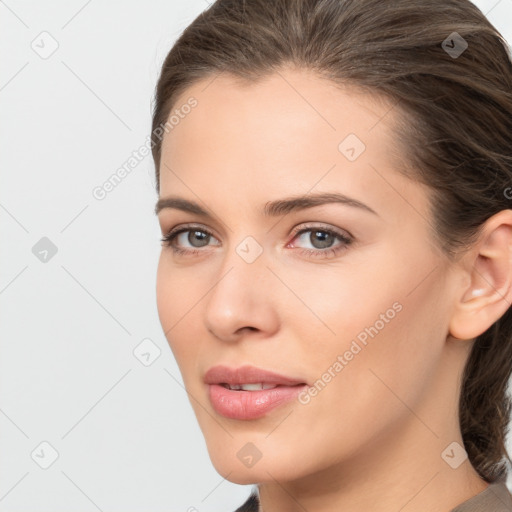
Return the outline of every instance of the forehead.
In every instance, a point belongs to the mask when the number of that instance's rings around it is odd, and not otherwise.
[[[395,164],[390,155],[395,155],[397,142],[393,130],[394,117],[393,102],[381,95],[364,92],[348,85],[338,86],[306,70],[283,69],[256,82],[245,82],[227,74],[216,75],[195,83],[180,95],[173,106],[172,115],[193,98],[197,105],[182,114],[178,123],[163,137],[160,176],[161,194],[176,193],[190,197],[192,192],[204,196],[214,190],[230,196],[242,195],[258,197],[262,200],[295,193],[305,193],[313,187],[330,191],[334,188],[341,192],[350,191],[356,196],[371,195],[375,205],[397,198],[397,186],[392,187],[381,177],[393,172]]]
[[[371,139],[374,144],[381,136],[390,135],[388,127],[393,118],[389,113],[393,105],[391,101],[380,94],[366,93],[352,85],[335,84],[307,70],[284,69],[263,77],[254,82],[247,81],[226,73],[210,76],[190,86],[175,101],[172,113],[194,98],[198,104],[186,115],[181,117],[180,121],[164,139],[164,146],[181,143],[192,136],[206,140],[219,139],[224,142],[229,136],[244,140],[246,147],[254,140],[254,145],[276,141],[282,141],[311,130],[330,135],[329,140],[340,140],[349,133],[355,133],[362,139]]]

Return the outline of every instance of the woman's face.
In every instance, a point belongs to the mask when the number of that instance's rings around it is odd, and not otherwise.
[[[284,70],[256,84],[244,85],[223,74],[195,84],[180,96],[173,108],[182,114],[163,140],[160,180],[161,209],[158,216],[162,234],[188,228],[162,249],[157,274],[157,303],[161,323],[178,365],[216,470],[233,482],[246,483],[301,478],[332,466],[363,459],[407,431],[421,449],[439,442],[439,453],[452,439],[436,439],[434,432],[448,412],[438,395],[444,390],[447,407],[453,407],[458,367],[446,365],[446,340],[454,279],[448,265],[431,241],[427,189],[397,173],[390,155],[397,144],[391,131],[392,105],[350,90],[341,90],[305,71]],[[207,370],[220,364],[233,370],[250,365],[294,380],[273,390],[229,390],[219,384],[230,378],[213,375],[213,384],[204,383]],[[178,203],[164,202],[171,197],[196,204],[204,213],[180,208]],[[248,383],[277,381],[258,375],[238,375]],[[344,195],[348,200],[323,202],[314,198],[329,194]],[[305,198],[287,207],[269,206],[301,197]],[[194,107],[180,110],[193,97]]]

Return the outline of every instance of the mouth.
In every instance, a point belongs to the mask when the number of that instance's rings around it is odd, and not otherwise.
[[[217,413],[227,418],[241,420],[250,420],[263,417],[278,407],[289,403],[308,387],[307,383],[299,379],[278,374],[274,372],[250,366],[245,366],[233,369],[226,366],[216,366],[211,368],[206,372],[204,380],[212,407]]]
[[[260,383],[233,384],[223,383],[218,384],[228,389],[238,391],[242,390],[243,391],[257,391],[269,389],[273,389],[279,387],[286,387],[282,384]],[[285,386],[288,387],[300,386],[304,384],[297,384],[293,386]]]

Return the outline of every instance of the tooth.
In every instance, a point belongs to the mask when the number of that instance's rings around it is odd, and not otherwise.
[[[241,387],[243,390],[248,391],[252,391],[261,390],[262,388],[262,384],[260,383],[253,383],[249,384],[242,384]]]
[[[254,391],[265,389],[271,389],[276,387],[276,385],[265,383],[247,383],[249,384],[232,385],[228,386],[233,390],[237,390]]]

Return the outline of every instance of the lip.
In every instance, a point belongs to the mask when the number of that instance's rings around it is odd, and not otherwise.
[[[215,411],[222,416],[233,419],[246,420],[260,418],[272,410],[296,398],[308,385],[302,380],[282,375],[278,373],[247,365],[237,368],[232,368],[222,365],[211,367],[206,373],[204,379],[210,401]],[[221,384],[249,384],[251,383],[263,383],[276,385],[276,388],[253,391],[231,390]]]
[[[205,374],[204,378],[204,382],[208,384],[237,384],[260,383],[265,383],[286,386],[294,386],[298,384],[305,384],[304,380],[285,376],[268,370],[248,365],[236,368],[231,368],[224,365],[219,365],[210,368]]]

